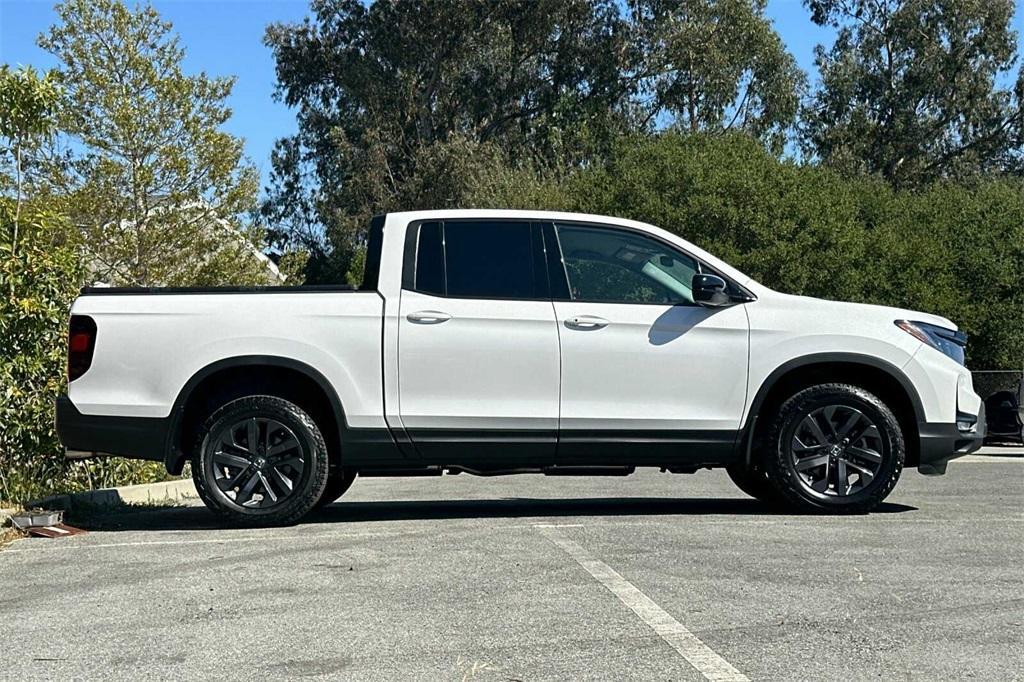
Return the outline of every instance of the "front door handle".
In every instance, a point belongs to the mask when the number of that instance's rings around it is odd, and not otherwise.
[[[406,318],[411,322],[419,324],[439,324],[450,320],[452,316],[444,312],[428,310],[409,313]]]
[[[593,330],[603,328],[610,324],[608,320],[599,317],[588,315],[580,315],[568,318],[564,321],[566,326],[573,329],[586,330]]]

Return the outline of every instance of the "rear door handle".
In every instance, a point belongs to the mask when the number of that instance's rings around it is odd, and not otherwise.
[[[600,329],[605,327],[610,324],[608,320],[599,317],[588,315],[580,315],[568,318],[564,321],[566,326],[573,329],[588,330]]]
[[[406,318],[411,322],[418,324],[439,324],[450,320],[452,316],[444,312],[428,310],[409,313]]]

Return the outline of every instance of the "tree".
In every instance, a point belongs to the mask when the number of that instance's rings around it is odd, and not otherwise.
[[[805,0],[815,23],[834,27],[839,32],[831,49],[817,48],[816,60],[822,83],[806,113],[805,147],[823,161],[849,171],[875,173],[897,186],[916,186],[937,178],[957,178],[984,172],[1021,169],[1024,122],[1024,71],[1018,75],[1014,91],[999,84],[1010,78],[1015,61],[1016,33],[1009,28],[1014,12],[1012,0]]]
[[[373,212],[460,204],[459,180],[424,174],[428,167],[438,171],[475,165],[458,155],[472,152],[487,160],[496,152],[519,162],[544,160],[577,163],[623,122],[624,87],[620,63],[627,53],[627,27],[614,0],[538,0],[526,3],[515,0],[413,0],[409,2],[375,2],[367,6],[357,0],[313,0],[313,17],[300,25],[272,25],[265,38],[277,61],[277,96],[297,112],[299,133],[279,141],[273,155],[272,187],[262,210],[267,221],[280,227],[274,238],[281,244],[298,242],[310,250],[312,279],[338,279],[348,269],[369,216]]]
[[[219,129],[231,114],[226,104],[234,79],[183,74],[181,64],[184,54],[171,27],[148,5],[130,10],[117,0],[67,0],[56,7],[60,22],[39,38],[39,44],[58,58],[64,91],[58,114],[61,143],[49,151],[44,179],[48,190],[67,202],[69,217],[83,230],[90,267],[98,278],[124,285],[258,283],[265,281],[265,268],[254,252],[254,235],[243,232],[240,217],[254,208],[258,183],[255,169],[243,159],[242,141]]]
[[[6,64],[0,67],[0,136],[8,140],[14,168],[14,181],[16,197],[12,226],[11,249],[16,254],[20,219],[24,197],[24,157],[27,147],[32,148],[52,133],[54,124],[53,112],[59,93],[53,74],[48,72],[41,77],[32,67],[26,67],[13,71]]]
[[[646,121],[657,122],[665,119],[690,132],[741,129],[762,140],[776,152],[781,152],[788,133],[794,126],[806,78],[765,15],[766,0],[632,0],[631,6],[642,52],[637,76],[643,100],[640,106]]]

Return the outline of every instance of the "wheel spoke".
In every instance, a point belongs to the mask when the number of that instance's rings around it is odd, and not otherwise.
[[[247,424],[247,446],[250,452],[256,452],[259,444],[258,431],[259,433],[259,425],[256,418],[251,418]]]
[[[813,468],[822,466],[827,464],[829,460],[829,456],[826,454],[821,455],[816,455],[803,458],[796,462],[796,469],[802,472]]]
[[[293,481],[286,476],[275,466],[271,470],[271,478],[277,483],[279,487],[286,495],[291,493],[293,489]]]
[[[290,466],[295,470],[301,472],[304,464],[303,459],[299,456],[295,456],[276,462],[274,465],[275,468]]]
[[[863,414],[856,410],[851,410],[850,416],[847,419],[837,432],[837,436],[839,440],[849,437],[852,429],[860,422],[863,417]]]
[[[802,425],[807,427],[816,440],[818,445],[825,445],[828,441],[817,420],[814,412],[803,420]]]
[[[225,452],[222,450],[214,453],[213,457],[214,462],[236,468],[246,468],[250,465],[250,461],[247,458]]]
[[[865,419],[853,432],[849,437],[849,442],[852,444],[856,444],[866,438],[879,438],[880,434],[877,427],[869,420]]]
[[[258,471],[254,471],[245,484],[238,493],[235,499],[236,503],[243,504],[251,500],[255,487],[260,481],[260,476]]]
[[[881,454],[874,450],[860,447],[851,446],[847,448],[847,453],[857,456],[870,462],[878,464],[882,462],[883,458]]]
[[[835,469],[836,469],[836,475],[834,487],[838,495],[846,495],[849,489],[849,478],[845,459],[838,459]]]
[[[225,492],[230,491],[237,487],[242,479],[246,474],[250,472],[250,468],[248,465],[232,477],[223,477],[217,479],[217,484],[220,489]]]
[[[262,484],[263,488],[270,500],[272,504],[278,502],[278,497],[263,472],[259,471],[258,470],[257,475]]]
[[[802,454],[819,450],[825,446],[825,444],[807,445],[802,442],[798,436],[794,436],[792,443],[793,451],[798,454]]]
[[[289,434],[281,443],[271,446],[267,448],[267,456],[272,457],[296,449],[300,447],[298,440]]]
[[[859,484],[861,488],[869,484],[874,479],[874,473],[869,469],[847,459],[846,465],[854,470],[859,476]]]
[[[820,493],[825,493],[828,488],[828,480],[827,476],[826,476],[812,482],[809,487],[813,490]]]

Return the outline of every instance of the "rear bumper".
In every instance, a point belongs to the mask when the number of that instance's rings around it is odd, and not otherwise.
[[[941,475],[945,473],[948,462],[954,459],[974,452],[982,446],[986,432],[984,404],[982,404],[975,429],[969,432],[962,432],[956,424],[938,423],[919,423],[920,449],[918,472],[928,475]]]
[[[99,455],[114,455],[143,460],[163,461],[169,429],[169,420],[165,418],[155,418],[85,415],[80,412],[66,395],[56,398],[55,426],[59,438],[71,458]]]

